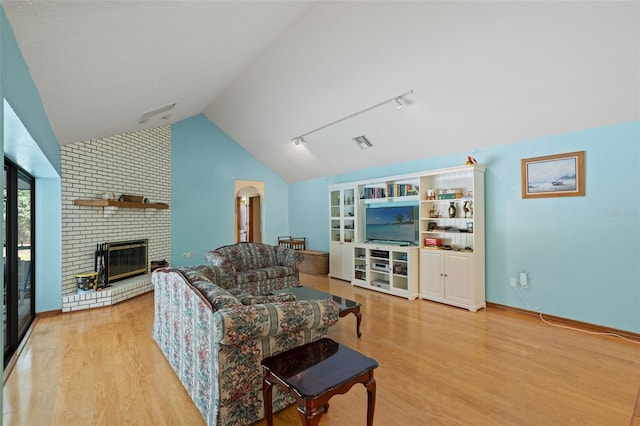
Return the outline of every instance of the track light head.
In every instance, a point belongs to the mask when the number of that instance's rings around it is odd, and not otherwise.
[[[405,105],[402,103],[402,99],[401,97],[397,97],[396,99],[395,97],[396,109],[400,109]]]

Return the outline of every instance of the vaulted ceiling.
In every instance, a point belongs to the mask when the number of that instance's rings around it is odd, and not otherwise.
[[[640,119],[640,2],[560,2],[312,1],[6,1],[2,3],[61,145],[171,123],[202,113],[288,183],[388,164],[453,153],[467,153],[487,147],[632,120]],[[402,110],[388,103],[306,136],[304,144],[293,145],[291,139],[413,89]],[[176,102],[175,108],[139,124],[143,113]],[[351,138],[365,134],[374,147],[362,151]]]

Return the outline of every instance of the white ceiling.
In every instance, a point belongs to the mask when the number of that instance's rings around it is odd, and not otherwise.
[[[640,2],[512,2],[360,1],[356,2],[240,1],[3,1],[4,6],[60,144],[65,144],[172,123],[202,112],[238,143],[290,183],[387,164],[453,153],[467,153],[484,147],[640,119]],[[397,111],[391,103],[305,137],[307,143],[295,148],[290,139],[409,90],[415,90],[406,107]],[[168,121],[155,116],[145,125],[137,123],[143,113],[177,101]],[[361,151],[351,139],[365,133],[375,147]]]

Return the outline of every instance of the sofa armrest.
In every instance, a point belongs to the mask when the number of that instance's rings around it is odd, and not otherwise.
[[[304,256],[298,251],[286,247],[280,246],[275,246],[276,254],[276,258],[279,266],[286,266],[294,268],[294,270],[298,270],[298,265],[304,260]]]
[[[174,268],[164,268],[155,270],[152,275],[152,282],[155,289],[164,280],[176,285],[180,284],[184,285],[184,289],[190,289],[213,311],[230,306],[242,304],[235,296],[219,285],[215,276],[211,276],[213,268],[205,266],[198,266],[194,267]]]
[[[198,265],[196,266],[189,266],[176,268],[192,283],[199,280],[205,280],[226,289],[229,287],[225,284],[229,282],[235,283],[233,276],[229,276],[223,268],[217,266],[203,265]]]
[[[208,262],[215,271],[219,280],[218,284],[225,288],[229,288],[235,285],[235,270],[230,259],[221,254],[214,251],[209,251],[204,255],[204,259]]]
[[[215,266],[222,268],[226,272],[232,274],[234,273],[233,265],[230,259],[221,254],[217,252],[212,250],[205,253],[204,258],[210,265]]]
[[[332,300],[328,299],[309,301],[281,302],[243,306],[235,306],[219,310],[214,313],[214,341],[227,345],[237,344],[243,341],[265,337],[298,332],[304,330],[309,330],[327,328],[337,323],[338,319],[338,307]]]

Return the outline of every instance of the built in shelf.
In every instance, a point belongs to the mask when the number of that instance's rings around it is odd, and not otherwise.
[[[112,207],[127,208],[150,209],[168,209],[170,205],[162,203],[148,203],[132,202],[111,200],[101,199],[92,199],[86,200],[78,199],[74,201],[74,205],[80,206],[97,207]]]

